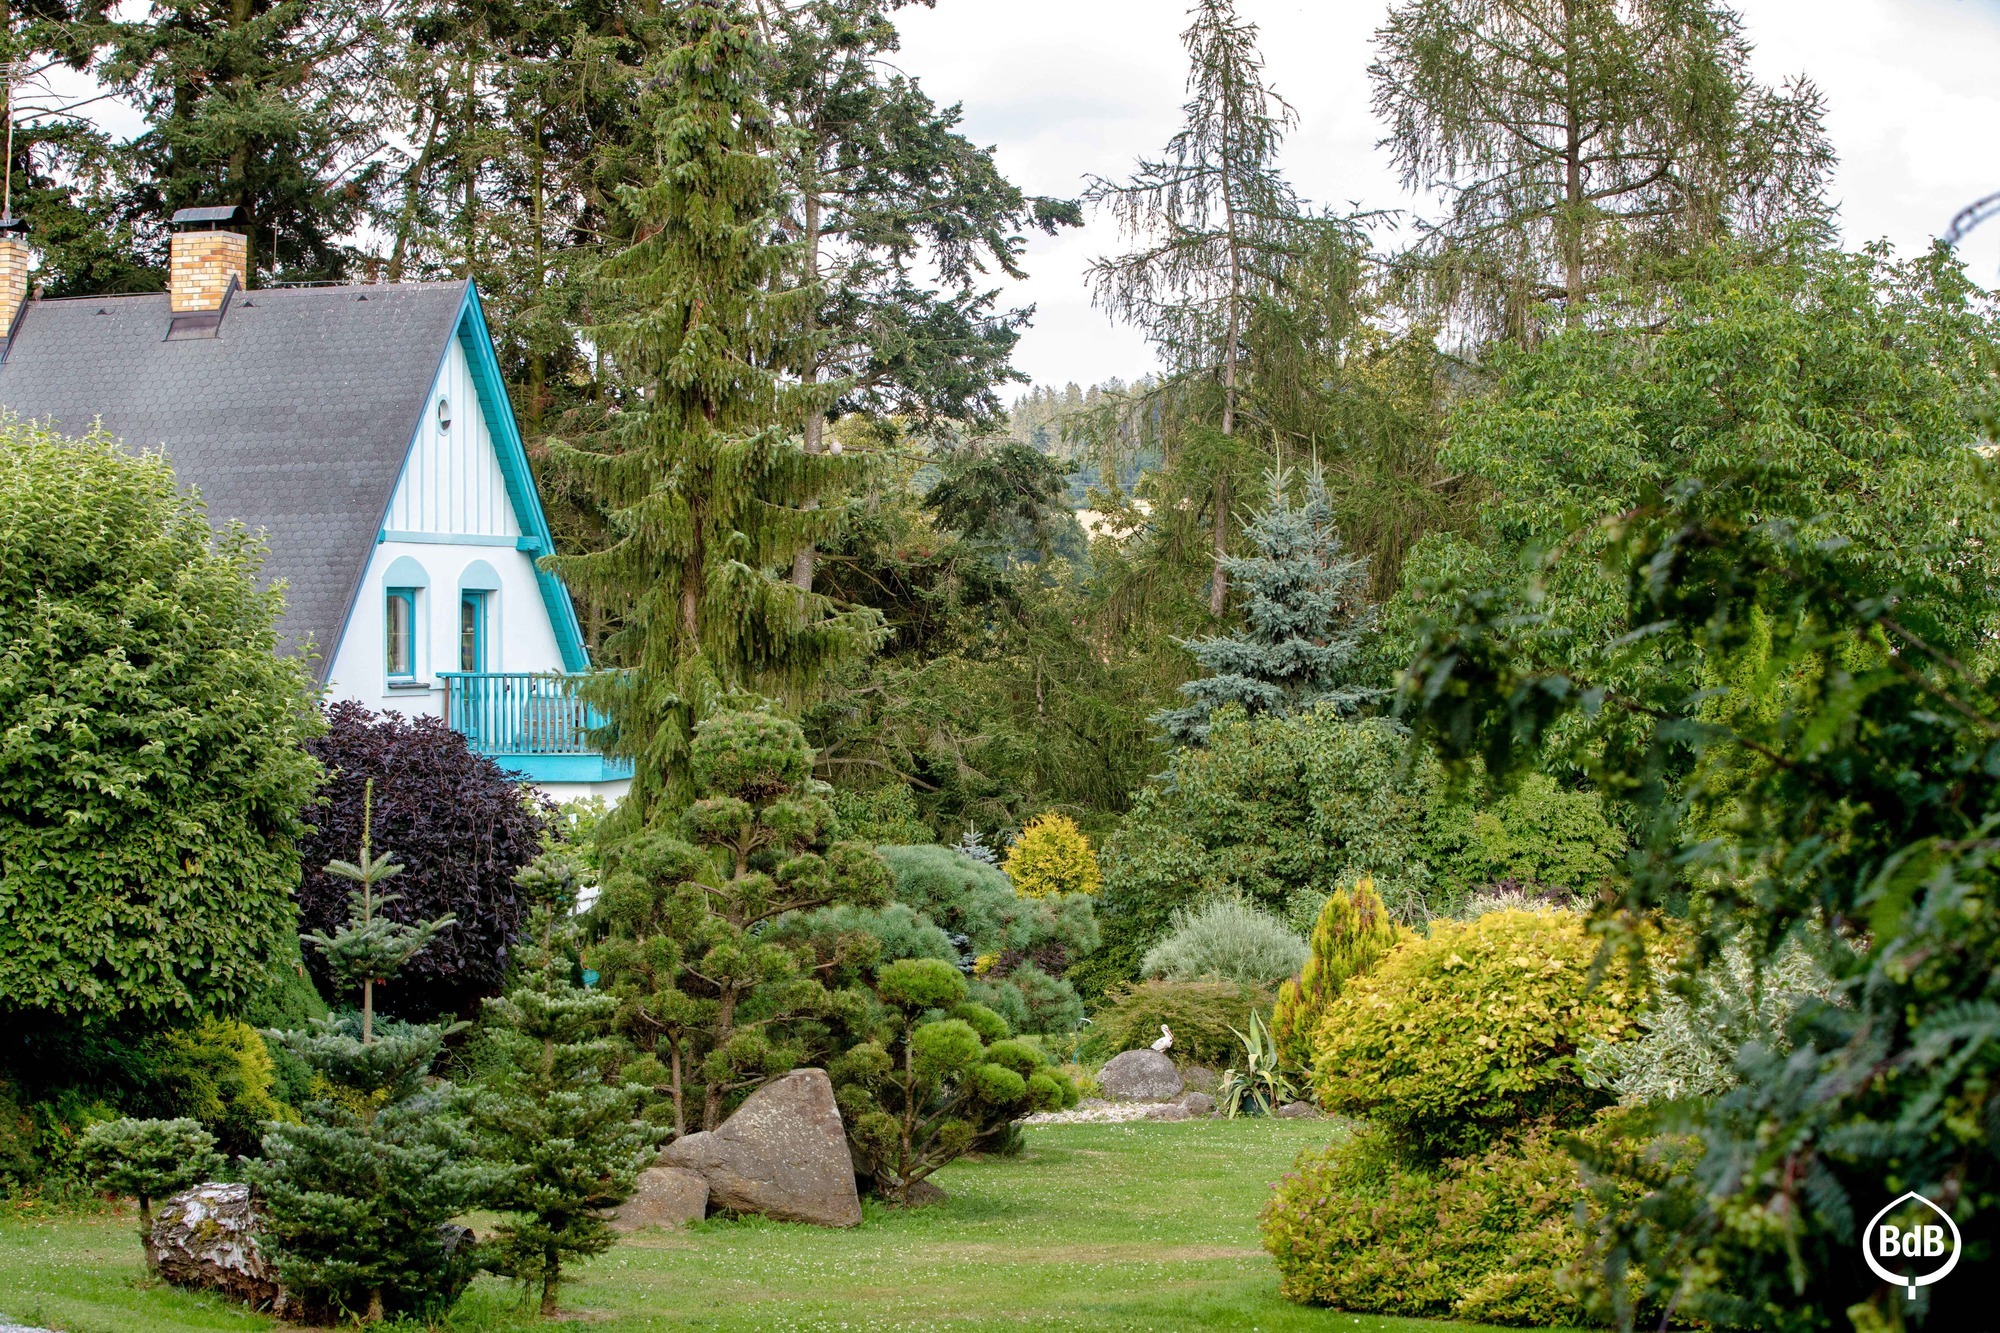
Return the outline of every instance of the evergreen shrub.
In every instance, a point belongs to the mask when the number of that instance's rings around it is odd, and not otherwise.
[[[158,1272],[158,1254],[152,1235],[152,1202],[205,1181],[220,1171],[224,1160],[215,1150],[215,1139],[193,1119],[149,1120],[131,1118],[93,1123],[82,1137],[81,1152],[87,1168],[102,1189],[136,1198],[139,1205],[139,1234],[149,1271]]]
[[[1301,969],[1308,956],[1307,943],[1280,918],[1233,897],[1215,899],[1192,910],[1176,909],[1170,932],[1147,952],[1140,967],[1145,976],[1175,981],[1222,980],[1269,987]]]
[[[886,1199],[906,1203],[910,1188],[967,1151],[1004,1146],[1019,1115],[1074,1106],[1079,1098],[1074,1084],[1032,1042],[1009,1040],[1006,1025],[997,1015],[967,1001],[967,982],[957,969],[938,959],[911,959],[887,964],[876,978],[875,993],[889,1016],[872,1040],[850,1048],[828,1066],[858,1169]]]
[[[1235,1031],[1247,1027],[1252,1013],[1268,1013],[1272,1000],[1268,989],[1226,981],[1179,982],[1154,980],[1114,989],[1094,1017],[1078,1057],[1102,1062],[1128,1049],[1150,1046],[1159,1036],[1162,1023],[1171,1028],[1175,1042],[1169,1053],[1180,1064],[1222,1068],[1242,1047]]]
[[[1007,851],[1002,867],[1018,892],[1029,898],[1096,893],[1102,884],[1102,876],[1088,836],[1066,815],[1050,811],[1030,821]]]
[[[1305,1154],[1275,1188],[1260,1217],[1264,1244],[1277,1263],[1281,1293],[1289,1299],[1359,1313],[1451,1318],[1510,1325],[1571,1327],[1592,1322],[1572,1285],[1583,1276],[1584,1239],[1572,1219],[1584,1196],[1578,1165],[1548,1126],[1535,1126],[1512,1141],[1471,1157],[1429,1166],[1407,1163],[1386,1133],[1368,1126],[1321,1152]]]
[[[452,916],[454,927],[437,938],[378,997],[383,1013],[417,1021],[468,1011],[480,998],[498,994],[527,908],[514,876],[537,856],[553,810],[486,757],[473,752],[464,736],[437,718],[375,713],[348,700],[327,709],[328,730],[311,745],[328,774],[308,815],[314,827],[300,842],[306,870],[298,892],[301,930],[329,932],[347,918],[349,885],[323,867],[353,850],[362,835],[364,791],[373,783],[373,843],[403,866],[394,888],[402,899],[386,908],[388,918],[405,922]],[[306,960],[323,993],[333,993],[325,961],[316,952]]]
[[[1307,958],[1298,975],[1281,983],[1274,1004],[1271,1031],[1285,1065],[1302,1068],[1311,1064],[1313,1038],[1324,1015],[1349,980],[1364,973],[1409,933],[1391,919],[1370,877],[1365,876],[1351,888],[1337,889],[1322,907],[1309,940]]]
[[[1428,937],[1407,939],[1366,974],[1349,981],[1321,1020],[1314,1043],[1314,1076],[1320,1100],[1328,1110],[1376,1121],[1404,1148],[1426,1158],[1480,1151],[1511,1127],[1537,1120],[1578,1125],[1609,1098],[1585,1082],[1580,1053],[1595,1042],[1620,1040],[1633,1033],[1644,994],[1614,965],[1592,984],[1598,944],[1574,913],[1502,911],[1467,922],[1435,922]]]
[[[277,651],[281,594],[258,588],[261,547],[240,525],[215,533],[198,499],[182,493],[162,455],[131,455],[101,432],[76,440],[0,415],[0,862],[0,1023],[46,1036],[59,1024],[81,1020],[162,1026],[237,1005],[263,983],[266,960],[290,944],[302,814],[318,774],[302,743],[321,728],[303,661]]]

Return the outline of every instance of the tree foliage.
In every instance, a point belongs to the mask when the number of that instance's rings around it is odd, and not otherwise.
[[[1587,299],[1619,276],[1738,235],[1768,239],[1788,221],[1826,217],[1825,184],[1835,159],[1822,129],[1824,103],[1816,88],[1803,78],[1774,90],[1755,81],[1738,14],[1710,0],[1404,0],[1378,33],[1374,104],[1406,186],[1449,191],[1449,211],[1416,251],[1431,297],[1495,333],[1515,339],[1531,331],[1541,302],[1560,301],[1566,322],[1581,323]]]
[[[859,1022],[853,994],[831,994],[818,977],[819,962],[809,945],[788,941],[765,928],[780,917],[833,905],[876,907],[888,900],[889,876],[872,848],[835,840],[831,805],[809,779],[812,756],[797,725],[767,713],[735,713],[712,718],[697,729],[689,758],[699,797],[672,826],[628,837],[605,849],[602,893],[593,910],[606,936],[588,955],[619,1005],[617,1024],[646,1058],[627,1072],[656,1089],[676,1133],[714,1128],[741,1094],[805,1061],[807,1049],[826,1036],[828,1023],[843,1033]]]
[[[1370,877],[1364,875],[1352,886],[1335,889],[1320,910],[1309,937],[1303,965],[1278,985],[1270,1029],[1284,1059],[1295,1068],[1311,1065],[1314,1040],[1327,1011],[1349,981],[1364,974],[1399,943],[1409,938],[1409,932],[1391,918]]]
[[[0,772],[0,1009],[31,1026],[126,1018],[153,1025],[241,1002],[264,985],[267,961],[290,952],[302,811],[317,776],[303,743],[319,729],[305,667],[278,651],[279,594],[257,588],[261,550],[239,526],[213,532],[197,498],[182,495],[164,458],[128,455],[101,433],[72,441],[35,425],[0,419]]]
[[[309,932],[329,933],[347,918],[354,881],[331,866],[358,846],[367,822],[371,843],[400,866],[381,919],[385,927],[450,916],[453,927],[433,940],[378,995],[384,1013],[415,1020],[470,1011],[479,999],[500,992],[527,910],[515,876],[538,855],[550,808],[488,757],[473,752],[464,736],[433,717],[373,712],[352,701],[337,701],[327,709],[327,730],[309,746],[327,772],[309,816],[315,826],[300,842],[308,867],[299,889],[301,926]],[[329,957],[313,952],[306,960],[315,977],[331,993],[347,989],[347,979],[334,979]]]
[[[136,1198],[139,1206],[139,1231],[148,1269],[157,1275],[158,1255],[152,1232],[152,1202],[201,1182],[219,1172],[224,1161],[214,1150],[216,1140],[193,1119],[145,1120],[127,1118],[93,1123],[83,1136],[81,1147],[86,1167],[101,1189]]]

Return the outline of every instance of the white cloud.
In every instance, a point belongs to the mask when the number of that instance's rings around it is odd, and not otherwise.
[[[1829,97],[1829,129],[1843,160],[1834,185],[1850,245],[1884,236],[1905,250],[1923,246],[1967,203],[2000,187],[2000,155],[1992,145],[1992,126],[1999,124],[2000,0],[1743,0],[1743,12],[1762,78],[1808,74]],[[1178,124],[1186,68],[1177,38],[1186,14],[1180,0],[939,0],[936,10],[902,10],[903,68],[921,78],[936,99],[964,104],[966,130],[976,142],[995,144],[1002,169],[1033,193],[1075,196],[1091,173],[1119,178],[1139,155],[1157,153]],[[1383,0],[1240,0],[1241,12],[1260,24],[1269,74],[1301,116],[1283,163],[1302,193],[1325,205],[1407,209],[1421,204],[1401,190],[1368,104],[1372,34],[1388,9]],[[1055,239],[1034,237],[1027,256],[1031,277],[1009,295],[1039,307],[1034,326],[1023,338],[1016,362],[1039,382],[1087,382],[1142,373],[1153,361],[1142,339],[1091,308],[1083,277],[1089,258],[1118,248],[1116,230],[1102,219]],[[1974,277],[1990,282],[2000,275],[2000,221],[1964,246]]]

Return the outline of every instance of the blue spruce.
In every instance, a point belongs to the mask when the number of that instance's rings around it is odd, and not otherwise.
[[[1385,692],[1355,683],[1362,647],[1375,626],[1374,608],[1366,601],[1367,559],[1348,554],[1337,532],[1322,472],[1315,466],[1307,477],[1303,503],[1292,503],[1288,475],[1281,467],[1268,476],[1272,500],[1245,529],[1258,550],[1255,555],[1224,557],[1220,562],[1230,586],[1244,596],[1244,627],[1228,635],[1183,641],[1205,674],[1179,687],[1190,703],[1154,714],[1150,720],[1178,744],[1205,744],[1215,711],[1234,704],[1248,714],[1285,716],[1316,706],[1352,712]]]

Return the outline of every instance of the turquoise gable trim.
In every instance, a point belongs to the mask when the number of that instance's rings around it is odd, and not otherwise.
[[[514,537],[496,535],[416,532],[384,529],[378,533],[377,543],[400,542],[416,544],[464,545],[514,548],[525,552],[536,553],[541,550],[541,539],[532,536]]]
[[[525,535],[515,544],[536,560],[536,579],[550,618],[565,670],[578,672],[590,670],[579,623],[570,596],[560,580],[540,566],[540,558],[554,553],[553,540],[536,489],[475,286],[468,281],[456,333],[467,356],[480,406],[485,414],[512,507]]]

